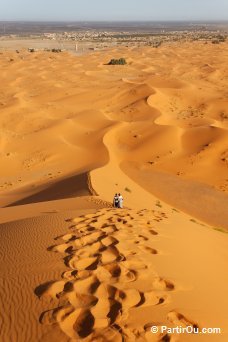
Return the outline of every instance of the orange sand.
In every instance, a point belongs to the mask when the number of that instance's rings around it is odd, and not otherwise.
[[[228,341],[227,316],[227,282],[228,236],[225,232],[228,227],[228,155],[227,70],[228,44],[213,45],[198,43],[177,44],[159,47],[111,50],[78,57],[66,53],[54,54],[47,52],[4,52],[0,54],[1,77],[0,88],[0,163],[0,221],[1,257],[0,298],[0,341],[123,341],[162,341]],[[150,331],[151,325],[218,327],[222,329],[221,335],[153,335]],[[126,209],[122,210],[109,209],[114,192],[122,192]],[[125,57],[129,63],[125,66],[105,66],[110,59]]]

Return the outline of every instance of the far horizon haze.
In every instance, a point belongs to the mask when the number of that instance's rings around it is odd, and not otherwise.
[[[7,0],[9,1],[0,3],[0,21],[224,21],[228,20],[228,0],[162,0],[128,0],[111,2],[103,0],[69,0],[65,2],[58,0],[42,0],[32,3],[28,0]]]

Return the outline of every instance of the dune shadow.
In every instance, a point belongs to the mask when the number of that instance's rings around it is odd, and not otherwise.
[[[88,173],[81,174],[69,177],[51,184],[48,184],[37,189],[37,192],[24,198],[14,202],[6,206],[7,207],[22,205],[41,202],[51,201],[76,197],[92,195],[88,185]]]

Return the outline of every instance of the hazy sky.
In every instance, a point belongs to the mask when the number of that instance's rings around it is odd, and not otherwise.
[[[221,20],[228,20],[228,0],[0,0],[0,20],[69,20],[73,21],[80,20],[86,21],[87,20]]]

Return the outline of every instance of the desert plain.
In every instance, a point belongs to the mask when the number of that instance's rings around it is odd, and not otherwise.
[[[46,341],[204,341],[225,342],[228,338],[227,312],[228,256],[228,110],[228,44],[206,44],[202,42],[180,43],[176,42],[159,47],[115,48],[79,56],[67,52],[55,53],[45,51],[29,52],[25,50],[0,52],[1,81],[0,86],[0,256],[0,340],[4,342]],[[208,328],[220,328],[220,334],[203,334],[151,333],[152,326]],[[112,200],[115,193],[121,193],[124,198],[124,209],[112,208]],[[126,65],[107,65],[111,58],[123,58],[127,61]]]

